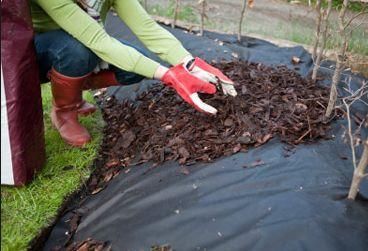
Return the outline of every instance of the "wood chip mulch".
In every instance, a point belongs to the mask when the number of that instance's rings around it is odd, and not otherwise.
[[[107,161],[106,167],[133,165],[149,161],[160,163],[170,160],[177,160],[181,164],[189,165],[198,162],[209,161],[222,156],[227,156],[241,151],[245,151],[252,146],[259,146],[276,137],[291,145],[314,141],[321,138],[325,138],[330,125],[323,122],[323,115],[328,102],[329,90],[302,77],[295,72],[283,66],[272,68],[261,64],[242,62],[228,62],[215,65],[232,79],[238,92],[238,97],[225,97],[220,91],[214,95],[200,95],[204,101],[218,109],[218,114],[214,116],[205,115],[195,110],[181,99],[172,89],[158,85],[139,96],[135,104],[127,102],[121,104],[113,97],[106,98],[103,110],[103,116],[106,123],[100,157]]]

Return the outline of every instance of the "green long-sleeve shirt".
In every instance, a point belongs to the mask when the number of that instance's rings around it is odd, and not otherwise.
[[[133,48],[125,45],[107,34],[103,27],[72,0],[31,0],[31,12],[33,24],[36,32],[44,32],[61,28],[73,36],[87,47],[91,49],[95,54],[105,61],[127,71],[134,72],[147,77],[152,78],[159,64],[143,55]],[[173,65],[177,64],[181,60],[186,56],[190,54],[173,35],[158,25],[146,12],[136,0],[104,0],[100,15],[104,22],[108,11],[112,6],[119,16],[148,49],[156,54],[163,60]]]

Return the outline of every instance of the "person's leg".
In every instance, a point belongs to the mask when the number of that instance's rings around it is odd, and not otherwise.
[[[90,140],[90,136],[86,130],[78,121],[78,114],[86,114],[96,109],[82,100],[82,89],[93,89],[106,87],[114,85],[124,85],[138,83],[145,77],[122,70],[110,65],[110,69],[96,74],[92,72],[101,61],[94,53],[74,38],[62,30],[57,30],[35,35],[35,44],[40,71],[41,79],[47,81],[47,78],[51,80],[53,96],[52,122],[59,131],[63,139],[68,143],[75,146],[82,146]],[[122,41],[123,43],[136,48],[139,51],[145,54],[141,49]]]
[[[53,68],[60,73],[66,76],[73,77],[82,77],[92,72],[101,60],[89,49],[80,42],[64,31],[60,30],[48,31],[50,32],[40,33],[35,35],[35,44],[37,55],[37,59],[39,66],[41,78],[43,80],[47,80],[47,73]]]
[[[51,89],[53,98],[52,102],[51,119],[53,126],[58,130],[61,137],[65,142],[73,146],[81,147],[90,141],[91,138],[87,130],[79,123],[78,116],[78,110],[86,104],[82,99],[82,89],[87,76],[75,77],[68,77],[56,71],[54,67],[49,71],[49,76],[51,84]],[[94,111],[97,108],[93,107]]]
[[[56,30],[38,34],[35,35],[35,44],[40,72],[40,78],[42,82],[47,82],[50,80],[48,74],[52,68],[61,74],[70,77],[80,77],[81,81],[85,81],[83,76],[86,76],[92,72],[101,60],[89,49],[66,32],[61,30]],[[96,111],[96,107],[84,101],[78,110],[78,114],[84,116],[88,115]]]
[[[53,104],[51,116],[52,123],[58,130],[62,138],[69,144],[76,146],[82,146],[90,141],[90,136],[86,129],[78,122],[78,110],[82,108],[92,113],[96,108],[86,103],[82,98],[82,89],[94,69],[100,60],[95,54],[78,41],[64,31],[57,30],[35,35],[35,44],[41,77],[44,81],[48,77],[51,82],[53,98]]]

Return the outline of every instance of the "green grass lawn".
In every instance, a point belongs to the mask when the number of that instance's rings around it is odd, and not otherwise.
[[[57,131],[51,127],[49,114],[51,107],[51,96],[49,84],[43,84],[42,89],[45,129],[46,153],[47,159],[46,164],[38,174],[34,181],[25,187],[18,188],[1,186],[1,250],[9,250],[13,251],[22,250],[26,250],[29,243],[40,231],[43,227],[47,226],[55,215],[63,200],[66,196],[74,191],[87,179],[91,172],[89,167],[96,155],[101,137],[101,129],[103,125],[103,121],[99,112],[87,118],[82,118],[82,122],[88,129],[93,137],[93,141],[86,148],[82,149],[73,148],[66,145],[61,139]],[[91,102],[93,102],[92,94],[85,92],[85,98]],[[62,169],[66,166],[73,166],[73,168],[68,168]]]

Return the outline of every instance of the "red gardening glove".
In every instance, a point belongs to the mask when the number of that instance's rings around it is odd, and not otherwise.
[[[216,114],[217,110],[213,107],[204,103],[198,96],[198,92],[203,93],[212,94],[216,94],[216,88],[215,86],[196,77],[190,74],[183,64],[179,64],[169,69],[164,75],[161,80],[167,85],[175,89],[178,94],[188,103],[193,106],[199,111],[208,113],[212,114]]]
[[[225,95],[235,96],[238,94],[237,93],[234,87],[234,83],[218,69],[210,65],[203,60],[197,57],[195,58],[191,58],[187,60],[184,64],[186,68],[190,71],[191,74],[205,81],[215,84],[220,84],[222,90]]]

